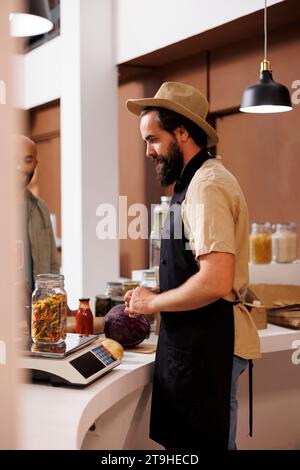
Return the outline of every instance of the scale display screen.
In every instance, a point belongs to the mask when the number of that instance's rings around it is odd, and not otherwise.
[[[101,344],[86,353],[69,362],[83,377],[87,379],[96,373],[100,371],[109,365],[116,361],[105,348]]]

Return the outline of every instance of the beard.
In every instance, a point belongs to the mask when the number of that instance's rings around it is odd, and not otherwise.
[[[30,173],[25,172],[21,172],[22,178],[21,186],[24,188],[26,188],[30,183],[34,175],[35,171],[35,170]]]
[[[33,172],[29,173],[27,173],[26,180],[26,186],[28,186],[32,180],[33,176],[34,176],[35,170]]]
[[[179,179],[181,175],[182,171],[184,167],[184,163],[183,154],[176,142],[171,142],[168,148],[166,155],[159,155],[151,159],[155,162],[156,167],[156,171],[159,183],[164,187],[171,185]]]

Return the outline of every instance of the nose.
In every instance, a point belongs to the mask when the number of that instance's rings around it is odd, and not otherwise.
[[[149,158],[155,157],[156,153],[153,147],[150,143],[147,143],[146,153],[146,157]]]

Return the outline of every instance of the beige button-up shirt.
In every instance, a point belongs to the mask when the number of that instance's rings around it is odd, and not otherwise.
[[[240,293],[247,287],[249,278],[248,271],[248,249],[249,221],[247,205],[241,189],[235,177],[221,164],[221,157],[207,160],[195,174],[188,188],[185,199],[182,205],[182,219],[184,224],[185,234],[196,259],[200,256],[212,252],[225,252],[235,254],[235,269],[233,290],[226,300],[236,300],[240,298]],[[235,343],[234,354],[246,359],[260,358],[260,344],[257,330],[251,315],[245,306],[241,303],[234,306]]]

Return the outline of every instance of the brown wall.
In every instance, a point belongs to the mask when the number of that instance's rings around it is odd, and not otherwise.
[[[57,234],[61,239],[61,180],[60,176],[61,172],[60,157],[60,106],[58,101],[45,107],[35,109],[30,112],[30,136],[36,142],[38,150],[38,164],[35,175],[32,181],[30,188],[35,194],[45,200],[48,205],[50,212],[55,214],[57,219]]]
[[[157,79],[151,80],[144,79],[140,81],[134,81],[124,84],[119,87],[119,176],[120,185],[119,190],[121,196],[127,196],[128,208],[131,204],[140,203],[147,205],[149,212],[151,203],[159,203],[161,191],[155,177],[154,169],[149,161],[145,158],[145,148],[139,132],[139,119],[127,111],[125,104],[127,99],[132,98],[140,98],[149,94],[153,94],[158,85]],[[139,239],[135,240],[129,239],[120,240],[121,276],[127,277],[131,278],[131,271],[137,269],[143,269],[148,266],[148,245],[147,240]],[[133,217],[128,217],[129,224]]]
[[[222,156],[225,166],[236,175],[244,191],[249,207],[251,221],[266,220],[274,223],[286,220],[296,222],[300,233],[300,134],[299,130],[300,118],[300,104],[292,112],[272,115],[246,115],[237,111],[232,115],[232,109],[239,107],[243,89],[258,80],[263,44],[261,36],[246,41],[219,48],[207,53],[200,53],[155,69],[147,74],[147,82],[158,87],[162,81],[181,81],[196,87],[209,97],[210,109],[216,119],[216,127],[221,140],[216,151]],[[299,28],[295,26],[271,32],[273,36],[269,40],[269,56],[274,70],[274,79],[286,85],[292,93],[291,85],[294,80],[300,79],[300,39]],[[120,115],[120,127],[121,161],[125,147],[133,163],[143,157],[144,150],[141,144],[137,120],[123,111]],[[141,77],[133,82],[128,81],[120,86],[120,109],[125,109],[125,97],[136,98],[152,95],[145,93],[145,78]],[[140,174],[137,186],[132,186],[132,180],[126,179],[126,174],[121,163],[120,172],[120,185],[123,194],[129,193],[133,199],[143,193],[143,179]],[[126,250],[126,258],[133,269],[149,266],[145,262],[147,258],[131,250],[131,241],[122,241],[121,252]],[[170,188],[165,192],[152,182],[152,187],[148,186],[147,201],[156,202],[158,194],[171,193]],[[128,123],[135,119],[128,134]],[[226,112],[222,117],[217,115]],[[144,171],[148,168],[145,164]],[[131,274],[126,270],[127,275]]]
[[[300,118],[300,106],[295,105],[293,112],[264,115],[237,113],[218,118],[216,124],[220,139],[217,152],[223,157],[224,165],[236,175],[245,193],[249,208],[251,221],[267,221],[274,222],[294,221],[300,231],[300,188],[299,184],[300,172],[300,134],[299,130]],[[211,109],[216,112],[239,105],[243,88],[255,82],[258,77],[258,68],[261,58],[261,45],[254,41],[250,50],[246,52],[246,43],[215,51],[211,55]],[[294,59],[300,56],[300,35],[297,27],[287,30],[279,31],[272,39],[269,49],[269,55],[272,64],[274,79],[285,84],[293,93],[292,82],[300,77],[300,62]]]

